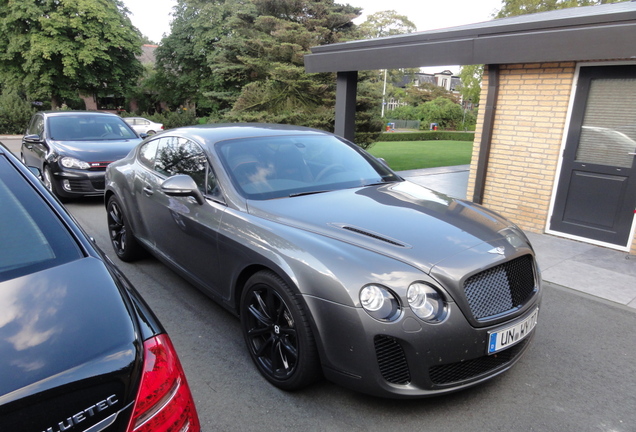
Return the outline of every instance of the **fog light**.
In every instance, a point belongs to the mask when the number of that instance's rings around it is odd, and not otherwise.
[[[65,190],[70,191],[71,191],[71,186],[69,180],[64,179],[62,182],[62,185]]]

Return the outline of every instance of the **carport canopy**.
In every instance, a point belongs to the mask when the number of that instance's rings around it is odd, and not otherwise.
[[[367,70],[426,67],[433,66],[483,64],[491,65],[490,69],[496,70],[499,64],[627,59],[636,59],[633,45],[636,38],[636,1],[572,8],[494,20],[467,25],[396,36],[313,47],[305,57],[305,68],[307,73],[328,72],[337,72],[337,84],[335,133],[353,141],[355,133],[355,111],[358,71]]]

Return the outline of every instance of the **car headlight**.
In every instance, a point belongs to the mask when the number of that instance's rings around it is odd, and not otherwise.
[[[365,311],[372,317],[381,321],[395,321],[399,316],[401,311],[400,304],[396,296],[390,290],[378,285],[367,285],[361,289],[359,296],[361,304]]]
[[[410,306],[414,313],[421,319],[430,323],[435,323],[443,321],[447,314],[447,307],[446,302],[442,294],[430,285],[421,282],[417,282],[410,285],[407,292],[407,299]]]
[[[84,169],[89,169],[90,165],[86,162],[77,159],[72,157],[63,157],[60,161],[60,162],[62,166],[67,168]]]

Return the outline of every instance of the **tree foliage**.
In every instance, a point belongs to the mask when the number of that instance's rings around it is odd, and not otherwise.
[[[252,121],[300,124],[329,130],[334,128],[335,78],[333,74],[306,74],[304,68],[304,56],[314,46],[334,43],[359,38],[352,20],[360,14],[360,9],[347,5],[335,4],[333,0],[220,0],[213,2],[198,0],[178,0],[171,33],[157,50],[157,82],[170,91],[163,93],[172,106],[194,101],[199,112],[203,106],[216,113],[212,117],[217,121]],[[380,124],[358,123],[362,129],[380,128]],[[361,82],[367,76],[361,73]]]
[[[463,122],[464,114],[460,105],[445,97],[439,97],[431,101],[429,101],[417,106],[406,106],[397,108],[390,113],[391,117],[395,119],[408,120],[417,120],[421,121],[420,129],[428,129],[431,123],[437,123],[440,129],[455,130],[464,130]]]
[[[480,100],[481,84],[484,69],[484,65],[466,65],[461,67],[459,75],[462,85],[460,91],[463,101],[470,101],[473,105],[478,105]]]
[[[410,105],[414,106],[418,106],[424,103],[435,100],[439,98],[445,98],[455,103],[458,103],[457,96],[443,87],[428,82],[424,82],[419,85],[411,85],[406,87],[405,92],[404,101]]]
[[[376,38],[411,33],[417,31],[416,25],[405,16],[399,14],[393,10],[388,10],[386,11],[382,11],[369,15],[363,23],[359,26],[359,30],[362,36],[366,38]]]
[[[21,97],[16,90],[4,90],[0,96],[0,134],[23,134],[31,117],[35,111],[32,105]]]
[[[123,94],[136,83],[136,79],[141,73],[141,65],[135,56],[141,53],[141,35],[132,25],[127,15],[128,11],[120,0],[0,0],[0,80],[5,88],[19,89],[32,98],[51,98],[54,106],[65,97],[76,98],[78,93],[108,93]]]

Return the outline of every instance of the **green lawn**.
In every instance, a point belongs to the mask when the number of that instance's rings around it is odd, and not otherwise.
[[[470,164],[472,153],[472,142],[460,141],[441,141],[382,142],[375,143],[368,151],[376,157],[384,158],[392,169],[398,171],[425,168],[460,165]]]

